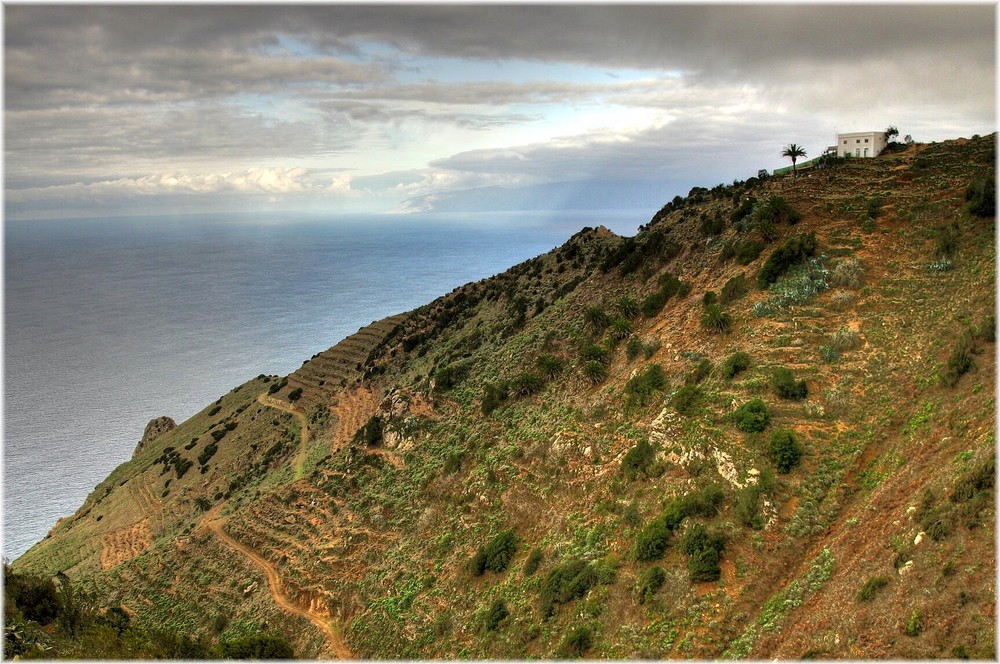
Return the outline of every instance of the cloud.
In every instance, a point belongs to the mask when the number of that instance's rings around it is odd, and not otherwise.
[[[147,196],[189,194],[211,194],[226,193],[280,195],[301,192],[318,188],[309,180],[309,172],[303,168],[257,168],[242,172],[205,173],[199,174],[163,173],[134,178],[125,178],[87,183],[74,183],[8,191],[7,202],[20,203],[53,199],[81,201],[109,196]],[[335,187],[331,185],[329,189],[333,191]]]

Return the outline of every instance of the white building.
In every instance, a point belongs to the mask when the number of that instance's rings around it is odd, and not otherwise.
[[[888,142],[884,131],[840,133],[837,136],[836,146],[831,146],[828,151],[835,152],[838,157],[850,157],[871,158],[876,156],[886,147]]]

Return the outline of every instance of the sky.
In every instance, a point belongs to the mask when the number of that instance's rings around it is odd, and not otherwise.
[[[4,14],[4,198],[6,219],[20,219],[271,210],[353,214],[598,209],[656,209],[675,195],[787,165],[781,147],[797,142],[812,158],[834,143],[836,131],[882,130],[891,124],[920,143],[996,131],[996,6],[980,5],[424,5],[70,6],[6,4]]]

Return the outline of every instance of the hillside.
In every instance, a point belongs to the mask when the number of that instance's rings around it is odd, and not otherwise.
[[[105,607],[120,607],[137,621],[223,641],[264,632],[283,634],[300,657],[325,658],[870,658],[995,658],[995,214],[979,205],[996,160],[994,136],[907,147],[872,160],[850,160],[802,175],[698,188],[664,206],[634,238],[620,238],[603,227],[583,229],[563,246],[407,313],[376,322],[309,360],[287,377],[258,376],[148,443],[96,488],[80,509],[12,565],[17,572],[67,576]]]

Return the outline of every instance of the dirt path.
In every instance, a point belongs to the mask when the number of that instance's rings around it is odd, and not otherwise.
[[[301,479],[308,449],[308,439],[309,435],[308,428],[307,419],[303,410],[286,402],[274,398],[265,393],[258,395],[257,401],[263,405],[274,408],[293,415],[299,419],[300,423],[300,446],[299,451],[294,463],[294,480]]]
[[[265,573],[271,595],[276,604],[284,610],[307,619],[323,632],[327,641],[328,652],[338,659],[348,660],[354,657],[344,643],[339,630],[328,617],[297,605],[283,593],[280,575],[267,560],[248,547],[231,538],[223,529],[224,519],[204,522],[206,526],[227,546],[250,560]]]

